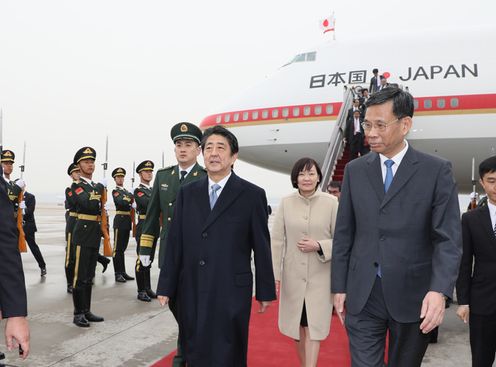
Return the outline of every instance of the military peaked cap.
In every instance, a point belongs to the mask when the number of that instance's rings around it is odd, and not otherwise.
[[[114,178],[118,176],[125,176],[126,174],[126,170],[120,166],[112,171],[112,177]]]
[[[76,152],[73,163],[77,164],[82,160],[89,159],[96,160],[96,152],[93,148],[89,147],[83,147]]]
[[[11,162],[13,163],[15,159],[15,155],[13,151],[9,150],[3,150],[1,154],[1,162]]]
[[[72,163],[71,163],[68,168],[67,170],[67,174],[70,176],[74,171],[78,171],[80,170],[78,166],[76,164]]]
[[[153,162],[149,160],[145,160],[138,165],[136,169],[136,173],[140,173],[142,171],[153,171],[154,167],[154,163]]]
[[[187,122],[182,122],[173,126],[171,130],[171,137],[174,143],[178,140],[184,139],[196,141],[200,145],[202,138],[202,133],[200,129],[195,125],[191,123]]]

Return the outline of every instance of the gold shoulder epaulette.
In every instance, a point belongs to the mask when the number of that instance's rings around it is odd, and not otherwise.
[[[166,171],[167,171],[174,168],[176,166],[174,165],[170,165],[172,166],[165,167],[157,170],[157,172]]]

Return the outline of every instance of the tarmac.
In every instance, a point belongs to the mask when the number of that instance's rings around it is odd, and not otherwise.
[[[40,277],[40,271],[31,253],[22,254],[28,297],[29,321],[31,333],[31,354],[25,362],[16,357],[16,352],[5,352],[7,359],[3,362],[13,366],[100,367],[132,367],[149,366],[175,349],[177,326],[169,309],[161,307],[157,301],[146,303],[136,300],[136,282],[131,280],[126,283],[116,283],[114,279],[113,266],[109,264],[107,271],[103,274],[101,265],[97,265],[92,301],[92,312],[105,318],[105,322],[92,324],[90,328],[79,328],[72,324],[72,316],[73,308],[71,295],[66,293],[66,283],[64,269],[65,246],[64,233],[65,224],[63,207],[52,204],[37,206],[36,219],[38,228],[37,241],[47,264],[47,277]],[[438,343],[429,345],[422,367],[450,367],[471,366],[471,361],[468,331],[468,326],[459,320],[455,313],[457,305],[452,305],[446,312],[445,320],[440,329]],[[126,252],[126,267],[128,275],[134,274],[134,264],[136,257],[136,242],[132,239]],[[156,286],[158,270],[155,262],[152,272],[152,287]],[[0,340],[0,351],[6,351],[3,336]]]

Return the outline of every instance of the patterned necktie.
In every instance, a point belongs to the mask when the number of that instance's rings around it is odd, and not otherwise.
[[[180,179],[179,182],[181,183],[183,182],[185,177],[187,173],[187,171],[183,170],[181,170],[180,173],[181,177],[180,175]]]
[[[221,186],[217,184],[213,184],[211,187],[210,198],[210,208],[213,209],[218,198],[217,192],[221,187]]]
[[[496,222],[493,229],[493,231],[496,238]]]
[[[389,159],[384,162],[387,168],[386,171],[386,175],[384,183],[384,187],[386,193],[387,192],[393,180],[393,174],[392,167],[394,163],[394,161]]]

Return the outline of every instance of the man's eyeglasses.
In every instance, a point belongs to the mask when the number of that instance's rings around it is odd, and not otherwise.
[[[365,131],[369,131],[373,128],[375,128],[379,131],[381,131],[381,132],[386,130],[388,126],[401,120],[401,118],[398,118],[394,120],[389,122],[381,122],[373,123],[369,121],[363,121],[361,125]]]

